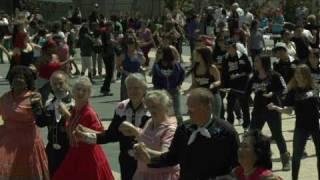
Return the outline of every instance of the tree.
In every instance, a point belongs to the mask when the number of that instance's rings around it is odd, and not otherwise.
[[[191,0],[164,0],[165,7],[172,11],[173,10],[177,8],[181,9],[192,2]]]

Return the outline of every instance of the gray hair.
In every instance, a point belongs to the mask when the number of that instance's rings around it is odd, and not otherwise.
[[[158,102],[164,107],[169,114],[172,114],[173,112],[173,102],[171,97],[167,91],[163,90],[152,90],[148,92],[147,93],[145,97],[145,101],[150,100]]]
[[[80,85],[81,85],[85,86],[88,90],[91,96],[92,90],[92,84],[89,78],[84,76],[81,77],[79,77],[75,82],[72,87],[72,93],[74,92],[76,87]]]
[[[57,71],[55,71],[50,77],[50,84],[52,87],[52,80],[58,76],[59,75],[61,75],[64,79],[64,81],[67,86],[67,90],[70,90],[69,78],[68,74],[63,71],[59,70]]]
[[[207,106],[212,109],[213,103],[212,105],[213,96],[212,94],[208,89],[204,88],[196,88],[191,90],[189,95],[188,98],[193,98],[197,99],[198,102],[206,106]]]
[[[136,82],[144,88],[147,89],[147,83],[145,77],[140,73],[131,73],[133,74],[129,74],[128,76],[125,80],[125,85],[128,86],[128,83],[133,81]]]

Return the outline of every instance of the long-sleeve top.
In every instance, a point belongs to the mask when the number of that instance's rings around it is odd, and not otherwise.
[[[285,106],[289,106],[293,107],[295,112],[296,118],[295,128],[301,128],[307,130],[315,131],[319,131],[320,126],[319,125],[319,121],[320,113],[319,115],[320,104],[319,91],[315,89],[305,89],[297,88],[297,89],[289,91],[285,100],[284,103]]]
[[[69,143],[66,130],[65,128],[66,118],[60,115],[57,115],[56,108],[57,110],[58,106],[57,102],[60,101],[65,104],[70,111],[74,105],[74,102],[70,93],[68,95],[60,100],[54,97],[52,100],[49,100],[45,107],[39,113],[36,113],[36,122],[37,126],[42,127],[46,127],[47,125],[48,131],[48,144],[57,144],[61,145],[62,148],[67,148],[69,147]],[[61,116],[62,117],[57,117],[57,116]]]
[[[282,95],[286,88],[286,84],[283,78],[280,74],[275,72],[271,72],[266,78],[262,79],[259,78],[257,73],[255,73],[251,79],[249,81],[247,91],[248,95],[250,95],[252,91],[255,95],[254,98],[254,102],[253,104],[254,110],[265,110],[267,109],[267,105],[272,102],[276,105],[280,105]],[[272,97],[265,97],[264,94],[266,94],[270,93],[271,92],[273,93]]]
[[[91,57],[93,52],[94,40],[91,36],[87,34],[88,35],[84,35],[84,36],[79,38],[80,44],[80,55],[84,57],[88,57],[89,56]]]
[[[97,134],[97,143],[99,144],[103,144],[111,142],[119,142],[120,144],[120,153],[123,153],[128,154],[128,150],[132,149],[132,146],[136,143],[137,143],[135,139],[132,137],[125,136],[118,130],[121,123],[125,121],[129,121],[130,122],[137,127],[138,127],[142,128],[149,119],[151,117],[150,114],[145,108],[142,103],[137,109],[134,109],[129,99],[128,99],[119,103],[115,110],[114,116],[108,130],[104,131],[104,132],[105,133]]]
[[[164,89],[168,90],[177,89],[178,86],[181,86],[185,78],[185,71],[180,64],[181,63],[176,63],[171,66],[167,66],[167,67],[164,66],[160,63],[155,63],[152,71],[153,73],[152,78],[152,82],[154,86],[155,89]]]
[[[188,141],[193,131],[197,130],[197,126],[190,124],[184,124],[178,127],[173,138],[169,151],[156,158],[153,158],[149,167],[157,168],[171,166],[180,164],[180,180],[202,180],[213,179],[219,176],[229,174],[234,167],[237,166],[237,151],[239,144],[238,135],[233,126],[224,120],[214,119],[207,127],[207,128],[212,138],[205,137],[198,133],[195,140],[192,144],[188,145]]]
[[[248,82],[249,76],[250,75],[252,71],[252,67],[249,61],[248,56],[244,54],[237,51],[236,55],[232,57],[230,54],[227,54],[224,59],[223,62],[222,82],[225,88],[230,88],[238,90],[245,90],[246,87]]]

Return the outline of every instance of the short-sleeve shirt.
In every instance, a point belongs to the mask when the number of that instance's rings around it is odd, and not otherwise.
[[[163,147],[168,148],[170,147],[172,139],[173,139],[177,125],[177,120],[173,117],[171,117],[171,118],[161,123],[159,127],[155,128],[152,127],[153,123],[152,122],[153,120],[148,121],[142,131],[142,133],[139,138],[139,141],[144,142],[148,148],[158,151],[161,151]],[[138,161],[138,166],[137,171],[144,172],[168,172],[173,171],[173,172],[179,169],[179,165],[175,166],[157,169],[152,168],[148,168],[146,164],[140,161]]]

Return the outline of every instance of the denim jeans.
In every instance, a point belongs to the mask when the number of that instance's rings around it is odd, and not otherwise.
[[[92,66],[93,72],[94,74],[92,75],[96,75],[96,73],[97,71],[99,75],[102,75],[102,58],[103,58],[101,53],[93,53],[92,58],[92,62],[93,62],[92,64],[93,68]],[[97,70],[96,68],[98,68],[98,72]]]
[[[220,116],[222,109],[223,103],[222,105],[222,100],[221,96],[219,92],[215,93],[213,93],[213,97],[212,104],[213,105],[212,110],[213,115],[220,118]]]
[[[168,92],[171,96],[173,102],[173,106],[176,117],[179,123],[182,122],[183,118],[182,120],[181,105],[181,95],[180,90],[176,89],[170,89],[172,90],[168,90]]]
[[[281,114],[275,111],[271,111],[266,109],[258,110],[253,109],[252,114],[252,118],[250,126],[250,130],[262,130],[262,129],[266,121],[268,125],[272,134],[272,136],[275,140],[280,153],[281,154],[285,153],[287,152],[287,148],[285,140],[282,133],[282,127]]]
[[[121,101],[126,99],[128,98],[127,93],[127,89],[125,84],[125,80],[127,77],[127,76],[122,74],[121,78],[120,93],[120,99]]]
[[[292,166],[292,179],[294,180],[298,180],[298,176],[300,167],[300,163],[305,147],[307,140],[310,135],[312,136],[316,151],[317,161],[318,179],[320,179],[320,134],[320,130],[312,131],[300,128],[295,128],[294,132],[293,143],[293,147]]]

